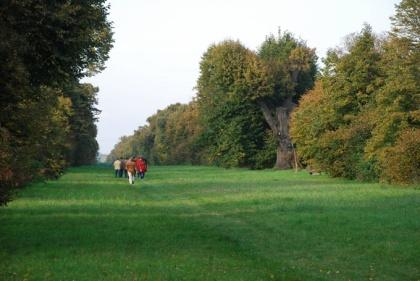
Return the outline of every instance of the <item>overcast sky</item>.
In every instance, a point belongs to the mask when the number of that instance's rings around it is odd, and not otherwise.
[[[110,20],[113,21],[115,42],[104,72],[83,81],[96,85],[101,90],[98,94],[99,108],[102,112],[98,123],[98,140],[101,153],[108,154],[122,135],[129,135],[140,126],[147,124],[146,119],[157,111],[173,103],[188,103],[195,94],[193,89],[199,74],[199,63],[202,55],[210,44],[219,42],[225,39],[239,39],[246,47],[256,50],[269,34],[277,34],[278,28],[289,31],[306,41],[309,47],[316,48],[319,58],[324,57],[327,49],[340,45],[347,34],[360,31],[365,22],[370,24],[375,32],[381,33],[390,29],[389,17],[394,14],[394,6],[399,0],[236,0],[115,0],[110,2]]]

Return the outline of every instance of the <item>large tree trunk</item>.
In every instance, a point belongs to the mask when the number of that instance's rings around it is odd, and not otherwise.
[[[276,162],[274,168],[281,169],[288,169],[293,167],[293,149],[291,141],[289,135],[289,125],[288,127],[290,113],[293,109],[295,105],[292,101],[292,98],[290,97],[283,102],[281,106],[278,106],[274,108],[270,108],[265,102],[260,102],[259,104],[265,118],[277,140],[277,157]]]

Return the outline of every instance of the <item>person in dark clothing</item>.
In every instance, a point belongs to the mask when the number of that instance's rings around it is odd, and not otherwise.
[[[120,179],[124,174],[124,177],[126,177],[126,160],[122,159],[121,160],[121,168],[119,174]]]

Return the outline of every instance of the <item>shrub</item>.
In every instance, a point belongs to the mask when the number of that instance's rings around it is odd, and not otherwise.
[[[380,164],[383,170],[381,175],[382,179],[394,183],[418,183],[420,180],[420,129],[416,128],[408,129],[402,132],[399,137],[394,146],[387,149],[385,151],[380,157]]]

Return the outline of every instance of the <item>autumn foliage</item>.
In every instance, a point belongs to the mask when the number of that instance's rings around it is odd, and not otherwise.
[[[384,181],[410,184],[419,182],[420,174],[420,121],[419,117],[420,93],[419,64],[420,53],[417,47],[418,42],[414,41],[404,33],[399,33],[397,28],[387,38],[378,38],[371,30],[369,26],[365,26],[360,33],[349,36],[345,46],[341,49],[331,50],[324,61],[325,65],[317,85],[302,98],[292,117],[291,135],[300,156],[306,164],[326,172],[331,175],[355,179]],[[409,1],[403,1],[397,9],[402,9]],[[397,13],[397,16],[406,13]]]

